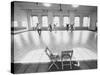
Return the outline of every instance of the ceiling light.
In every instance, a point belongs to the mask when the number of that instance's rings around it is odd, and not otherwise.
[[[75,8],[76,8],[80,5],[71,5]]]
[[[48,3],[44,3],[43,5],[47,7],[50,7],[52,5]]]

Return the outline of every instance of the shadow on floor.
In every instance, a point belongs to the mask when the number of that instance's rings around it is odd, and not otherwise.
[[[76,70],[81,70],[92,69],[96,69],[97,67],[97,60],[93,60],[89,61],[80,61],[80,66],[76,66],[77,62],[78,61],[72,61],[73,65],[72,63],[72,68],[71,70],[69,65],[64,66],[64,69],[62,70],[61,62],[56,62],[57,66],[58,64],[59,69],[58,69],[54,66],[53,65],[49,71],[48,69],[51,63],[11,63],[11,73],[17,74],[28,73],[32,73],[45,72],[50,72],[63,71]]]

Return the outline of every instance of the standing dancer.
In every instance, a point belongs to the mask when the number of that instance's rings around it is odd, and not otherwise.
[[[36,29],[37,29],[39,36],[41,36],[41,30],[40,23],[37,23]]]
[[[68,32],[69,28],[69,24],[66,24],[66,29]]]
[[[74,24],[72,24],[70,25],[71,29],[71,33],[74,29]]]
[[[53,30],[55,31],[56,34],[56,25],[58,24],[54,24]]]
[[[48,28],[51,33],[52,30],[52,25],[50,23]]]

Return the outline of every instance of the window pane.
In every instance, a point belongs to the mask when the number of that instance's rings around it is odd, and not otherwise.
[[[59,24],[59,17],[57,16],[56,15],[53,19],[53,24],[56,24],[57,27],[61,26]]]
[[[75,27],[79,27],[80,25],[80,17],[75,17],[74,20]]]
[[[16,21],[12,22],[14,23],[14,27],[18,27],[18,22]]]
[[[47,16],[43,16],[42,19],[42,26],[44,27],[48,27],[48,17]]]
[[[32,23],[31,27],[36,27],[37,23],[39,23],[38,18],[37,16],[33,16],[32,19]]]
[[[27,27],[27,22],[26,21],[22,21],[22,27]]]
[[[88,17],[84,17],[83,20],[83,26],[85,27],[89,27],[90,25],[90,18]]]
[[[64,17],[63,19],[63,23],[64,27],[67,26],[65,25],[70,23],[69,17]]]

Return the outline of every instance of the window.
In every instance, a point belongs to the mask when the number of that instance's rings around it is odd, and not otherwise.
[[[69,17],[65,16],[67,17],[63,17],[63,23],[64,27],[67,26],[65,25],[70,23]]]
[[[22,27],[26,27],[27,26],[27,22],[26,21],[22,21]]]
[[[18,27],[18,22],[16,21],[12,22],[14,23],[14,27]]]
[[[48,17],[47,16],[43,16],[42,19],[42,26],[44,27],[48,27]]]
[[[83,26],[85,27],[89,27],[90,25],[90,17],[84,17],[83,20]]]
[[[31,27],[36,27],[37,23],[39,23],[38,18],[38,16],[33,16],[32,19],[32,23]]]
[[[74,25],[75,27],[79,27],[80,25],[80,17],[75,17],[74,20]]]
[[[55,23],[58,28],[60,26],[59,21],[59,17],[57,16],[56,15],[53,19],[53,23],[54,25]]]

